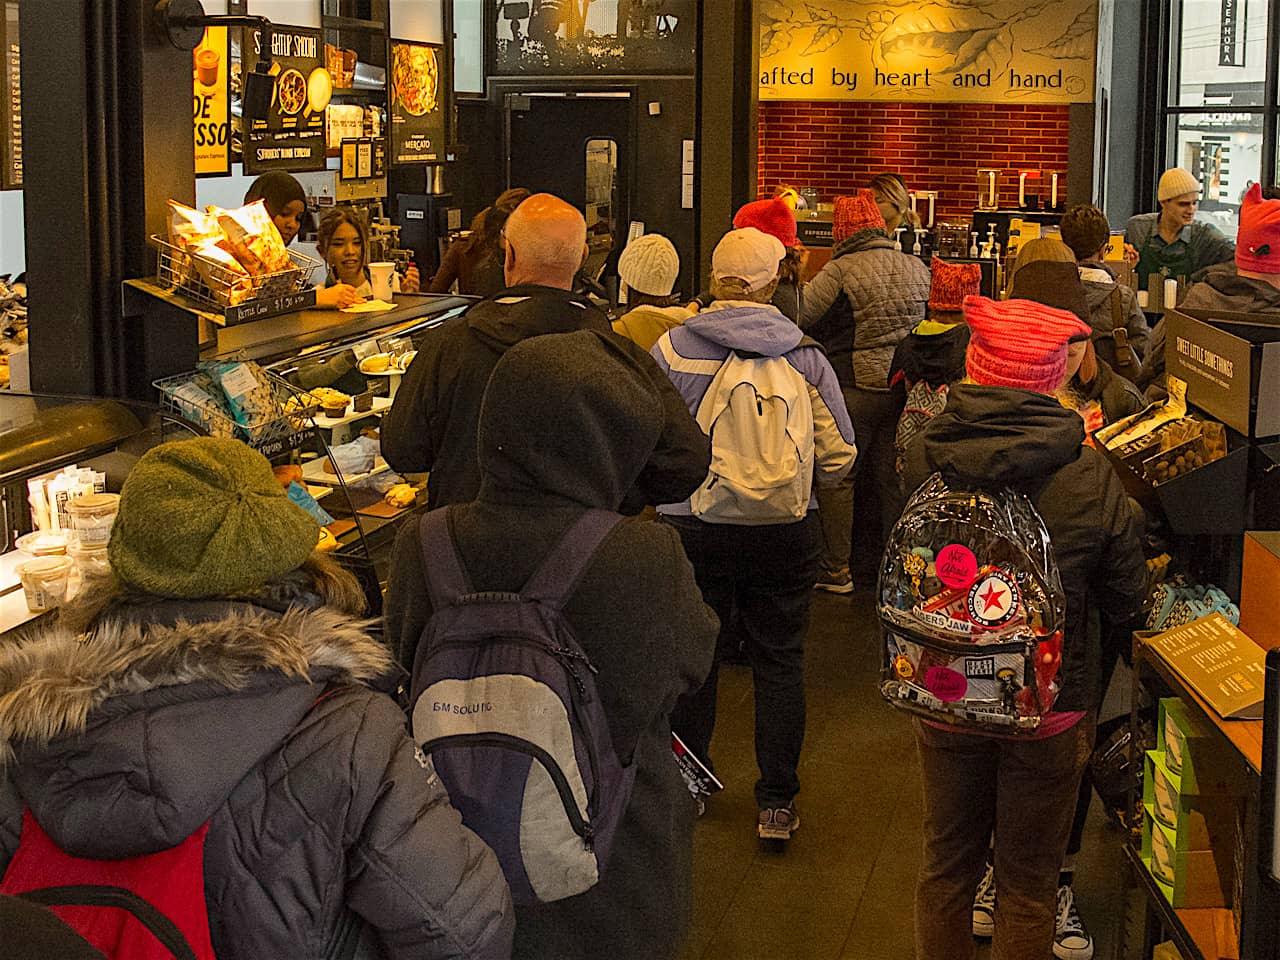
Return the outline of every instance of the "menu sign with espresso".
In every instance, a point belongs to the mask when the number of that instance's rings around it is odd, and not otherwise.
[[[325,126],[326,111],[332,91],[332,79],[323,65],[324,52],[319,30],[281,25],[275,25],[272,37],[272,70],[274,85],[267,120],[246,118],[248,129],[244,154],[245,173],[255,174],[274,169],[300,171],[324,169],[327,145]],[[243,70],[254,69],[260,55],[261,35],[258,30],[249,30],[244,45]]]
[[[229,93],[228,78],[229,74],[227,28],[207,28],[201,42],[193,52],[195,174],[200,175],[225,174],[230,171],[231,158]]]
[[[390,45],[390,95],[391,157],[394,164],[421,163],[442,163],[445,159],[445,92],[451,82],[446,75],[446,62],[442,46],[393,41]]]
[[[20,189],[23,184],[22,116],[19,32],[19,3],[14,0],[5,0],[4,5],[3,32],[0,36],[4,50],[3,166],[0,170],[0,189]]]

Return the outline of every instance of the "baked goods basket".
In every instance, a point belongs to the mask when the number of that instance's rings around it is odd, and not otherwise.
[[[317,268],[324,266],[319,260],[296,251],[286,251],[294,267],[287,270],[257,275],[249,275],[191,250],[182,249],[159,236],[153,235],[151,241],[158,251],[157,277],[160,285],[177,291],[215,313],[224,314],[228,322],[273,315],[309,305],[302,297],[313,283]]]
[[[198,426],[211,436],[240,439],[269,457],[303,446],[313,435],[313,418],[321,412],[319,403],[287,381],[250,363],[232,360],[203,364],[197,371],[154,381],[161,407]],[[237,402],[229,407],[226,385],[231,385],[233,379],[245,392],[235,395]]]

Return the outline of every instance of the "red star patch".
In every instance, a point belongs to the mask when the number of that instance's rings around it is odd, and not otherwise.
[[[1001,609],[1003,605],[1003,599],[1007,592],[999,589],[997,583],[989,583],[986,592],[978,596],[984,602],[983,611],[984,614],[993,607]]]

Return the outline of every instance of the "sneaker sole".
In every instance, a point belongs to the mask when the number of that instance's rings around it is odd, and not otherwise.
[[[852,582],[844,584],[838,584],[816,583],[814,589],[832,594],[843,595],[851,594],[854,588]]]
[[[1055,942],[1053,946],[1053,955],[1060,960],[1092,960],[1094,953],[1094,946],[1091,941],[1087,948],[1073,948],[1063,946]]]
[[[972,922],[972,932],[973,936],[985,939],[991,939],[994,934],[994,919],[989,917],[982,920],[975,916]]]
[[[758,837],[763,840],[784,841],[788,841],[794,833],[798,830],[799,822],[797,817],[796,822],[788,829],[784,830],[765,826],[758,824]]]

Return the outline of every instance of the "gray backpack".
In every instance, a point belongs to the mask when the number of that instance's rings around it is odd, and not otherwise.
[[[417,649],[412,675],[412,734],[430,759],[466,825],[487,842],[500,860],[516,904],[548,902],[580,894],[598,882],[632,790],[636,769],[618,758],[594,680],[595,668],[576,640],[562,610],[593,554],[622,517],[604,510],[589,510],[572,525],[519,592],[474,591],[457,556],[446,507],[424,515],[420,523],[421,549],[433,611]]]

